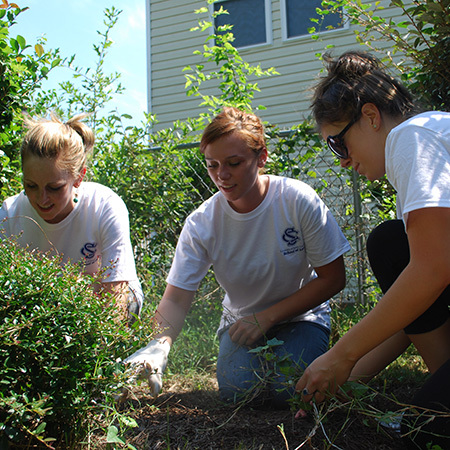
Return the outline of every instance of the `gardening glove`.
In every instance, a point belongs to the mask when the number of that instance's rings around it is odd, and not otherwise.
[[[156,398],[160,392],[162,387],[162,376],[167,364],[168,356],[170,349],[170,345],[167,340],[158,339],[150,341],[147,346],[140,349],[124,360],[124,364],[131,364],[134,371],[132,378],[133,381],[142,380],[147,380],[149,385],[151,395]]]

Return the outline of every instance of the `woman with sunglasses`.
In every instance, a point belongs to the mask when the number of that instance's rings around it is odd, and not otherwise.
[[[327,349],[330,329],[328,300],[345,286],[345,270],[342,255],[350,248],[331,213],[313,190],[301,181],[261,173],[268,157],[263,124],[257,116],[227,106],[206,126],[199,148],[204,155],[208,172],[218,191],[188,217],[179,238],[166,289],[156,312],[156,318],[162,333],[147,345],[129,357],[126,362],[134,365],[137,373],[148,380],[152,394],[157,395],[161,388],[162,377],[171,345],[180,332],[200,283],[211,267],[224,292],[222,317],[218,328],[219,344],[217,375],[220,394],[225,401],[257,399],[271,402],[275,406],[284,407],[295,392],[294,385],[288,381],[277,363],[287,359],[294,365],[303,368]],[[254,351],[255,347],[266,345],[270,339],[278,343],[271,348],[274,359],[270,361]]]
[[[402,423],[403,431],[408,433],[408,426],[417,429],[422,426],[420,433],[413,432],[410,437],[422,449],[429,441],[449,449],[450,418],[438,417],[426,424],[428,419],[427,410],[442,411],[450,407],[450,323],[449,315],[450,287],[450,113],[434,111],[419,113],[407,89],[384,71],[377,59],[367,53],[349,52],[334,60],[327,56],[328,74],[316,86],[312,104],[313,113],[321,133],[333,153],[340,158],[342,167],[350,167],[371,180],[381,179],[385,174],[397,192],[397,213],[399,219],[382,224],[373,231],[366,242],[370,263],[384,295],[370,313],[344,335],[333,348],[317,359],[308,367],[296,386],[305,400],[323,401],[327,395],[335,394],[341,385],[349,379],[369,379],[394,359],[412,342],[416,347],[430,371],[431,377],[412,401],[426,413],[419,417],[404,418]]]

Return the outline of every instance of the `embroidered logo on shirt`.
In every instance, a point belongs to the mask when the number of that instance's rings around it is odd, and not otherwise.
[[[293,227],[290,227],[285,229],[282,237],[283,241],[287,243],[288,248],[281,250],[283,255],[287,255],[298,252],[304,250],[304,245],[300,236],[300,232]]]
[[[292,227],[286,229],[283,235],[283,239],[290,247],[296,244],[299,239],[300,239],[298,235],[300,233]]]
[[[96,255],[97,243],[86,243],[83,247],[82,246],[81,253],[85,259],[90,260],[88,259],[93,259],[95,256]]]

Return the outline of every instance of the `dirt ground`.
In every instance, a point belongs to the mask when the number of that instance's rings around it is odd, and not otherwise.
[[[123,406],[140,425],[126,435],[127,443],[132,444],[137,450],[198,449],[204,450],[229,449],[261,450],[278,449],[295,450],[299,449],[386,450],[405,449],[397,433],[385,431],[374,418],[367,414],[368,408],[374,411],[396,411],[401,407],[390,399],[395,397],[398,402],[406,401],[410,398],[415,387],[399,383],[390,389],[390,397],[375,393],[368,404],[364,405],[363,412],[354,405],[350,407],[335,403],[326,407],[326,417],[317,423],[311,413],[304,419],[294,419],[294,412],[287,410],[276,410],[268,408],[253,408],[247,405],[240,407],[225,405],[220,401],[214,376],[210,376],[208,380],[202,380],[200,387],[193,384],[186,385],[186,379],[171,379],[166,382],[163,393],[155,401],[147,395],[144,386],[135,392],[135,398],[131,399]],[[383,385],[381,381],[379,386],[375,386],[376,391],[383,391]]]

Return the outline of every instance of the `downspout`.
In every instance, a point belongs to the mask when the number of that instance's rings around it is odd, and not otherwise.
[[[146,42],[147,64],[147,112],[149,115],[152,111],[152,58],[151,35],[151,0],[146,0]]]

